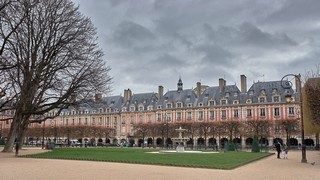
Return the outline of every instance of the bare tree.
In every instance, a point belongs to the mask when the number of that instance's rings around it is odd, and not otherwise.
[[[245,122],[244,127],[245,125],[245,129],[244,133],[248,136],[254,137],[255,136],[262,138],[268,138],[270,135],[270,129],[272,124],[271,123],[269,120],[249,120]]]
[[[289,147],[290,145],[290,138],[292,134],[295,134],[299,132],[300,131],[299,128],[299,121],[296,119],[292,120],[284,120],[280,121],[280,124],[286,132],[286,137],[287,141],[286,143]]]
[[[6,11],[5,21],[17,21],[17,18],[23,19],[21,23],[12,33],[8,38],[4,47],[5,57],[6,64],[10,63],[14,66],[2,70],[0,77],[6,79],[5,86],[12,91],[10,95],[15,100],[10,104],[15,110],[7,143],[3,151],[8,152],[12,151],[13,143],[16,136],[20,143],[24,132],[30,123],[39,123],[49,118],[53,118],[59,115],[62,109],[79,102],[78,100],[93,97],[94,93],[109,92],[111,79],[108,73],[110,70],[103,58],[103,54],[96,42],[96,32],[89,18],[84,17],[70,0],[48,0],[37,2],[31,9],[29,3],[26,3],[20,6],[14,6]],[[0,30],[1,35],[6,32],[8,27],[1,25]],[[46,116],[49,111],[55,111],[54,116]],[[35,116],[35,120],[30,120],[30,116]]]

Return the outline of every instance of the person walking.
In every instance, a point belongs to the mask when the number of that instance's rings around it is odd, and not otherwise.
[[[277,158],[280,159],[281,148],[281,144],[278,142],[276,142],[275,145],[277,153]]]
[[[284,159],[288,159],[288,148],[286,144],[284,144],[282,149],[283,151]]]

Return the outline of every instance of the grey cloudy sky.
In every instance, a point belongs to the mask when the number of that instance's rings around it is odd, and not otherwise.
[[[157,88],[160,84],[167,90],[175,90],[180,75],[184,84],[184,89],[194,88],[199,80],[204,85],[214,86],[218,85],[218,78],[225,78],[228,84],[237,84],[240,89],[240,74],[246,74],[249,88],[253,81],[271,81],[280,80],[286,73],[304,73],[314,68],[319,63],[320,51],[320,0],[201,0],[74,0],[80,7],[80,11],[86,16],[90,17],[98,32],[99,44],[105,54],[105,58],[112,69],[110,74],[114,79],[112,96],[122,94],[124,89],[130,88],[134,93],[157,92]]]

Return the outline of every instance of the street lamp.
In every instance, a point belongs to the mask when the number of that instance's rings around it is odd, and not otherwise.
[[[44,121],[42,135],[42,149],[44,149],[44,143],[45,129],[45,121]]]
[[[300,95],[299,103],[300,107],[301,125],[301,132],[302,150],[302,157],[301,162],[303,163],[307,163],[306,154],[306,148],[304,136],[304,131],[303,114],[303,108],[302,103],[303,103],[302,99],[303,97],[302,92],[302,88],[301,75],[291,74],[286,74],[281,80],[281,86],[285,89],[289,89],[291,88],[293,83],[291,81],[285,80],[284,82],[284,79],[290,76],[294,77],[295,78],[297,83],[296,86],[298,87],[296,87],[299,91],[299,97]],[[290,102],[291,100],[291,94],[287,92],[286,92],[285,96],[286,100],[286,102]]]

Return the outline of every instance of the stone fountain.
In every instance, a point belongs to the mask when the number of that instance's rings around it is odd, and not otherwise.
[[[179,135],[178,134],[178,138],[172,138],[172,140],[174,143],[178,143],[178,146],[176,148],[176,152],[184,152],[184,146],[185,142],[186,142],[190,139],[188,138],[184,138],[182,135],[184,134],[182,133],[186,131],[186,129],[182,129],[180,125],[179,129],[176,129],[176,131],[177,131]]]

